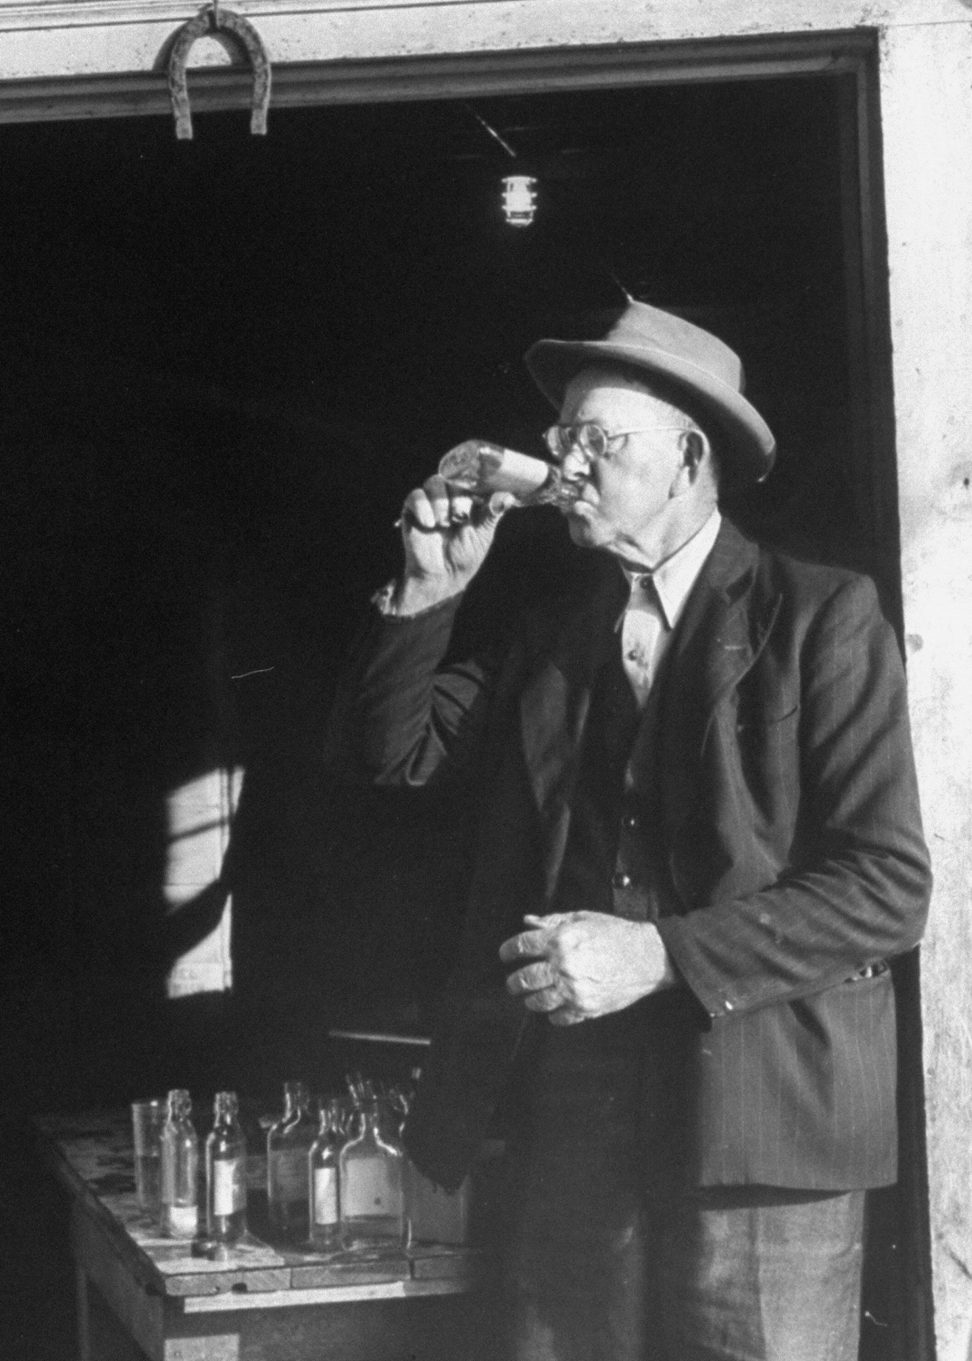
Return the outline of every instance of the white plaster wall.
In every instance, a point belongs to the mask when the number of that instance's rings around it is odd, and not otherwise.
[[[229,6],[256,25],[272,62],[285,64],[399,56],[540,49],[568,45],[604,45],[706,38],[956,23],[972,15],[965,0],[730,0],[488,0],[406,0],[388,4],[372,0],[231,0]],[[0,80],[153,71],[172,32],[201,8],[201,3],[177,4],[167,0],[38,0],[28,3],[0,0]],[[225,62],[225,56],[211,51],[207,62]]]
[[[935,1312],[940,1361],[969,1361],[972,1353],[972,910],[972,306],[972,24],[901,29],[884,34],[881,63],[882,106],[905,613],[911,703],[927,833],[935,862],[936,883],[930,927],[922,953],[922,985]]]

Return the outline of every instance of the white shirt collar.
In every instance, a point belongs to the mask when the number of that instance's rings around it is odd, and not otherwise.
[[[716,540],[722,519],[719,509],[714,509],[711,515],[696,533],[655,569],[641,571],[623,564],[622,569],[630,587],[629,609],[643,592],[642,578],[647,575],[652,577],[667,627],[672,630],[681,615],[688,597]]]

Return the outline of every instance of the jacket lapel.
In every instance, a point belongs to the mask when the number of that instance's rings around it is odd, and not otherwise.
[[[729,522],[724,520],[714,548],[692,593],[678,627],[667,672],[660,721],[665,776],[677,804],[679,788],[690,793],[719,700],[736,688],[755,662],[773,626],[780,606],[780,596],[762,591],[757,571],[759,550]]]
[[[719,535],[680,620],[665,669],[664,689],[657,711],[657,750],[665,771],[665,803],[670,809],[690,807],[696,793],[700,760],[717,704],[748,672],[768,637],[780,603],[777,597],[764,598],[757,586],[758,549],[724,519]],[[547,890],[552,893],[569,828],[570,798],[577,776],[580,752],[595,679],[611,647],[619,646],[616,627],[624,601],[624,579],[614,563],[607,560],[593,587],[565,615],[546,620],[520,700],[521,738],[526,768],[545,838]]]

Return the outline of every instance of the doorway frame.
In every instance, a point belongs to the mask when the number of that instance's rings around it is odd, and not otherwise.
[[[961,439],[972,424],[972,395],[967,318],[972,312],[972,272],[967,264],[943,271],[943,252],[972,241],[972,188],[940,175],[972,142],[969,74],[972,70],[972,30],[966,0],[908,0],[893,19],[877,7],[830,3],[816,9],[844,19],[859,9],[853,28],[773,33],[763,5],[755,36],[677,38],[568,45],[275,63],[273,108],[475,97],[722,80],[851,75],[855,92],[843,121],[845,190],[856,225],[846,238],[854,464],[869,475],[864,495],[887,579],[902,591],[893,605],[909,657],[910,699],[926,824],[931,839],[968,847],[972,842],[972,734],[972,712],[964,696],[972,650],[967,624],[955,638],[956,621],[972,618],[972,583],[955,566],[958,530],[966,524],[971,457]],[[908,1029],[904,1067],[914,1074],[903,1090],[902,1126],[907,1158],[917,1169],[908,1204],[908,1361],[964,1361],[972,1331],[972,1266],[961,1247],[972,1227],[970,1142],[966,1136],[972,1096],[967,1078],[972,1042],[959,1002],[972,985],[972,965],[954,963],[968,956],[969,928],[955,925],[968,910],[969,852],[936,863],[936,910],[923,953],[922,999],[913,975],[915,1026]],[[0,122],[169,115],[164,83],[156,60],[146,69],[0,79]],[[245,108],[249,97],[249,75],[226,65],[191,72],[192,106],[199,112]],[[934,86],[936,115],[945,125],[943,147],[923,160],[912,120]],[[933,374],[921,361],[931,342],[946,356]],[[791,23],[801,5],[787,4]]]

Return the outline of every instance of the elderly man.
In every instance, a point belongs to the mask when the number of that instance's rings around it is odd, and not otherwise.
[[[380,783],[412,785],[467,778],[482,795],[463,942],[405,1136],[413,1160],[445,1187],[462,1180],[500,1098],[511,1114],[510,1174],[516,1213],[507,1248],[509,1355],[520,1361],[852,1361],[857,1345],[864,1190],[896,1178],[894,994],[888,961],[917,944],[929,894],[899,651],[867,578],[760,550],[719,514],[719,489],[729,479],[766,477],[775,456],[772,433],[743,395],[739,359],[716,337],[663,311],[632,301],[599,340],[539,341],[525,357],[531,375],[561,413],[547,443],[580,496],[562,513],[588,567],[562,599],[538,601],[501,652],[458,654],[450,642],[463,593],[484,560],[507,502],[471,503],[434,476],[406,499],[403,573],[378,597],[353,659],[332,728],[355,769]]]

